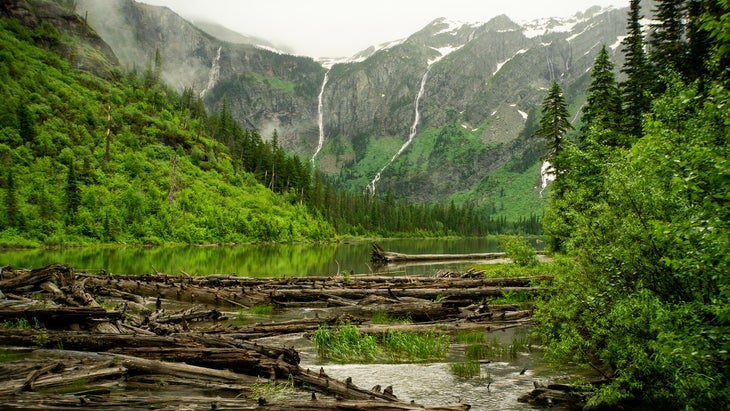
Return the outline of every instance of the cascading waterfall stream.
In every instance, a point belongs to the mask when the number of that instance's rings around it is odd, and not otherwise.
[[[427,69],[422,78],[419,91],[415,99],[415,118],[410,130],[410,133],[407,140],[398,151],[378,172],[366,188],[370,192],[371,196],[375,194],[376,186],[377,182],[380,180],[382,172],[399,157],[412,142],[416,135],[418,125],[420,121],[420,115],[419,104],[424,92],[427,77],[431,68],[431,64],[429,64]]]
[[[206,93],[213,88],[218,81],[220,74],[220,63],[221,51],[222,47],[218,47],[217,54],[214,60],[213,60],[209,74],[208,82],[205,88],[200,93],[200,97],[203,98]]]
[[[311,159],[312,166],[315,167],[315,159],[318,154],[321,150],[323,146],[324,142],[324,133],[323,110],[323,96],[326,84],[328,80],[328,76],[330,69],[328,69],[325,73],[320,92],[318,98],[318,119],[319,133],[318,144],[316,149]]]

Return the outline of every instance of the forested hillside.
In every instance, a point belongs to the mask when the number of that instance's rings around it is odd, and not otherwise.
[[[386,195],[382,200],[363,193],[344,193],[298,156],[287,154],[275,138],[265,142],[256,130],[243,128],[230,114],[225,97],[218,111],[208,114],[198,94],[189,87],[178,93],[160,79],[165,62],[159,52],[144,70],[126,72],[117,66],[113,53],[85,22],[61,2],[20,0],[0,6],[0,62],[0,157],[4,166],[0,178],[0,244],[10,246],[60,245],[94,243],[194,243],[272,241],[329,241],[340,235],[390,236],[395,235],[484,235],[491,231],[540,231],[538,218],[513,222],[490,218],[469,207],[451,204],[415,205]]]
[[[578,361],[600,374],[604,381],[596,386],[595,403],[614,409],[706,410],[726,407],[730,400],[730,89],[730,3],[723,0],[692,1],[658,0],[655,23],[645,28],[638,0],[632,0],[627,27],[628,33],[622,45],[626,53],[623,82],[617,82],[612,73],[612,63],[604,50],[595,61],[581,128],[575,142],[566,138],[568,113],[559,86],[555,83],[545,101],[539,134],[546,138],[557,175],[544,225],[552,251],[568,254],[551,292],[542,303],[536,316],[551,356],[560,361]]]
[[[5,18],[0,21],[0,145],[2,197],[0,242],[7,245],[64,244],[73,243],[132,243],[246,241],[316,241],[334,239],[334,229],[324,219],[313,217],[299,201],[275,194],[239,166],[238,152],[211,138],[228,126],[224,117],[209,121],[200,101],[189,93],[179,94],[162,84],[159,77],[161,60],[143,73],[125,73],[106,62],[108,81],[88,71],[77,69],[61,55],[74,53],[84,45],[83,40],[60,32],[44,19],[34,30],[13,19]],[[309,184],[309,170],[299,164],[303,182],[286,181],[293,188]],[[255,158],[262,168],[267,159],[263,144],[261,154]],[[249,143],[261,142],[259,136],[249,132]]]

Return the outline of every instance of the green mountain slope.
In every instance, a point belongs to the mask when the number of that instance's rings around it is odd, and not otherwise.
[[[84,70],[51,50],[66,50],[61,55],[75,55],[80,50],[94,50],[87,40],[59,32],[48,20],[26,19],[22,22],[2,17],[0,25],[0,161],[3,165],[0,175],[0,242],[6,245],[20,245],[112,242],[147,243],[170,242],[315,241],[331,239],[335,232],[326,221],[313,217],[305,207],[274,193],[258,183],[253,175],[241,171],[225,146],[209,137],[202,103],[184,92],[182,96],[161,83],[158,66],[141,74],[124,75],[101,54],[95,56],[101,70],[108,68],[106,79]],[[79,18],[69,13],[58,19],[84,25]]]

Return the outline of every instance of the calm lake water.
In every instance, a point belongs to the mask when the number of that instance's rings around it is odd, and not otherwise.
[[[0,265],[5,266],[9,264],[15,268],[35,268],[56,262],[67,263],[79,270],[102,270],[116,274],[148,274],[156,271],[172,274],[188,273],[192,275],[228,274],[257,277],[309,276],[326,276],[345,271],[357,274],[384,273],[411,275],[422,274],[428,275],[440,270],[464,270],[468,263],[433,264],[403,267],[373,267],[370,261],[371,242],[320,245],[294,244],[150,247],[89,247],[54,249],[10,250],[0,251]],[[381,240],[377,242],[386,250],[412,254],[433,254],[482,253],[502,251],[495,237],[490,238]],[[540,248],[539,240],[532,239],[533,244]]]

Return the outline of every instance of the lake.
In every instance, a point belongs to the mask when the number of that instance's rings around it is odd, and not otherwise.
[[[370,261],[370,241],[333,244],[258,244],[209,246],[113,247],[78,247],[54,249],[7,250],[0,251],[0,266],[10,265],[15,268],[35,268],[57,262],[69,264],[78,270],[100,270],[116,274],[148,274],[156,271],[172,274],[188,273],[192,275],[229,274],[258,277],[311,276],[331,276],[343,271],[352,272],[356,274],[385,273],[396,275],[429,275],[439,270],[464,270],[468,263],[433,264],[402,267],[373,267]],[[379,244],[386,250],[412,254],[439,254],[484,253],[501,251],[496,237],[459,239],[410,239],[378,240]],[[532,245],[539,249],[541,244],[539,239],[531,239]]]

